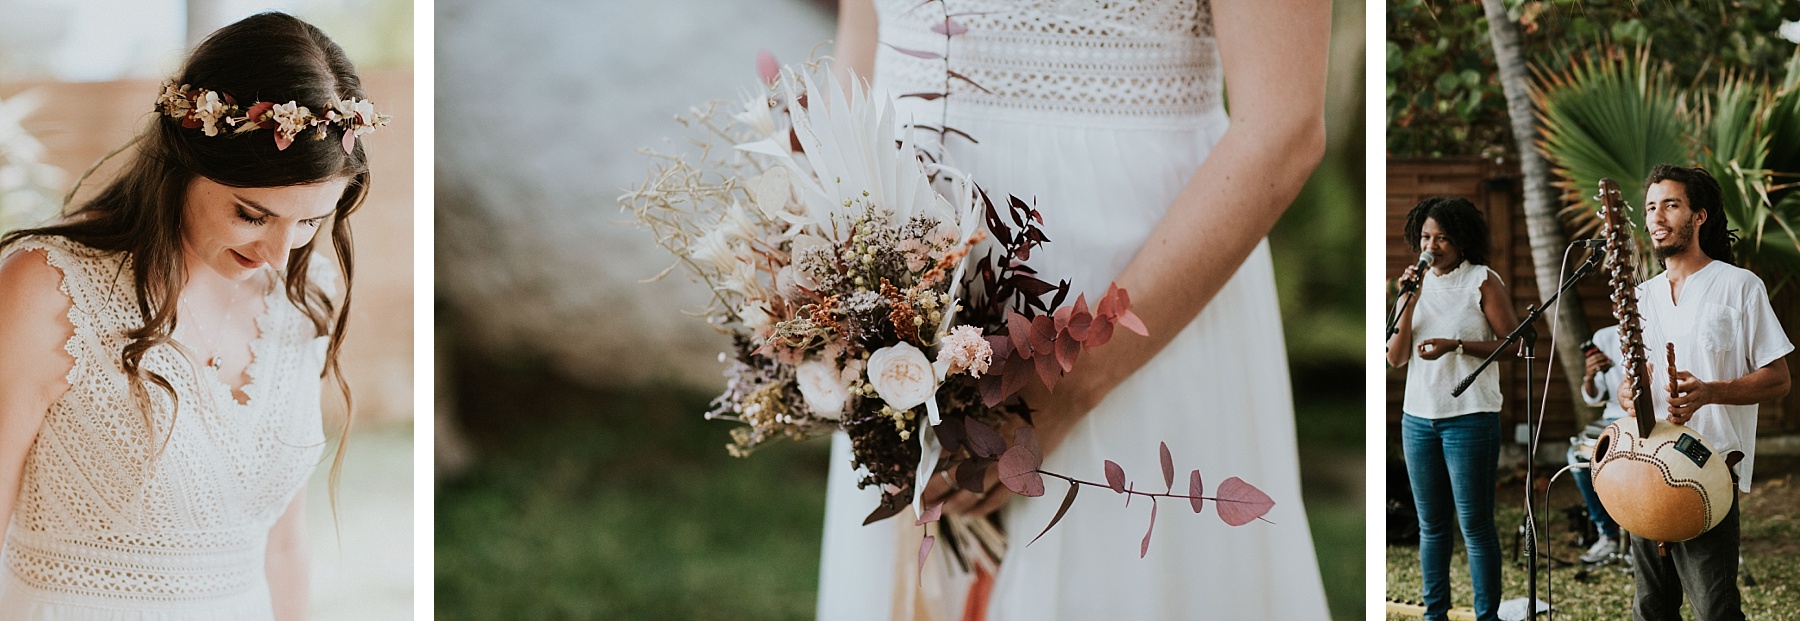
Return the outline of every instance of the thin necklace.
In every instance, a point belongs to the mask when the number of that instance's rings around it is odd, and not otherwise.
[[[222,363],[223,351],[211,337],[211,335],[202,330],[188,330],[188,332],[198,334],[205,342],[210,354],[204,361],[205,365],[216,373],[222,369]],[[230,298],[225,308],[224,314],[219,323],[221,326],[230,325],[233,318],[233,312],[243,288],[241,284],[234,287]]]

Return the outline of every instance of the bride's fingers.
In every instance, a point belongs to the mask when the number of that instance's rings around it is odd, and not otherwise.
[[[959,514],[974,506],[981,500],[982,496],[965,490],[958,490],[949,496],[944,502],[943,512],[951,514]]]
[[[1013,494],[1004,488],[996,488],[972,508],[964,513],[972,517],[983,517],[994,512],[1006,504]]]

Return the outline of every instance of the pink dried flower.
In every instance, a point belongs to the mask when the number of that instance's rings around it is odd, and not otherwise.
[[[967,325],[955,326],[942,340],[937,356],[937,362],[941,364],[948,363],[946,374],[968,371],[971,376],[979,378],[982,374],[988,371],[992,358],[992,349],[981,333],[980,329]]]

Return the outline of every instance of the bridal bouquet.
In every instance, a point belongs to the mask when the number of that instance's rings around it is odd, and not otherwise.
[[[1128,486],[1116,463],[1105,462],[1106,484],[1041,471],[1041,456],[1030,425],[1017,425],[1011,439],[997,431],[1030,417],[1017,393],[1033,381],[1052,389],[1086,349],[1107,343],[1117,327],[1147,335],[1124,290],[1113,286],[1091,306],[1084,295],[1068,301],[1070,282],[1046,283],[1026,264],[1034,248],[1047,241],[1040,212],[1018,196],[995,202],[975,181],[915,145],[914,134],[949,128],[899,125],[891,102],[875,100],[861,84],[842,85],[813,66],[782,71],[766,56],[760,64],[766,85],[739,104],[714,102],[677,118],[692,130],[697,155],[649,153],[657,164],[645,183],[619,200],[676,260],[713,293],[704,320],[733,339],[727,386],[707,417],[738,422],[727,450],[741,456],[775,440],[808,438],[842,429],[852,441],[855,465],[867,473],[858,484],[879,487],[883,498],[865,523],[885,519],[913,504],[930,477],[942,472],[960,488],[980,491],[991,467],[1008,490],[1031,497],[1045,494],[1045,475],[1070,482],[1064,512],[1083,484],[1143,496],[1155,497],[1187,498],[1198,513],[1204,499],[1215,499],[1221,517],[1235,526],[1263,516],[1273,504],[1261,491],[1234,477],[1203,498],[1199,473],[1191,473],[1187,495],[1174,493],[1174,470],[1165,444],[1162,451],[1166,493],[1150,493]],[[937,520],[941,507],[918,505],[919,524]]]

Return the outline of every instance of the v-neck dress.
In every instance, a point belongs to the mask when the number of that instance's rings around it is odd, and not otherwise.
[[[26,460],[21,487],[5,537],[0,594],[0,621],[260,621],[274,619],[264,565],[268,533],[319,461],[325,444],[319,396],[325,341],[277,285],[267,292],[248,371],[247,403],[239,404],[213,370],[192,360],[171,342],[149,349],[142,361],[144,368],[167,379],[174,393],[147,383],[147,412],[120,365],[129,331],[141,326],[129,256],[100,251],[62,237],[39,236],[12,245],[6,252],[41,251],[62,274],[73,334],[64,347],[74,362],[66,378],[71,388],[49,408]]]

